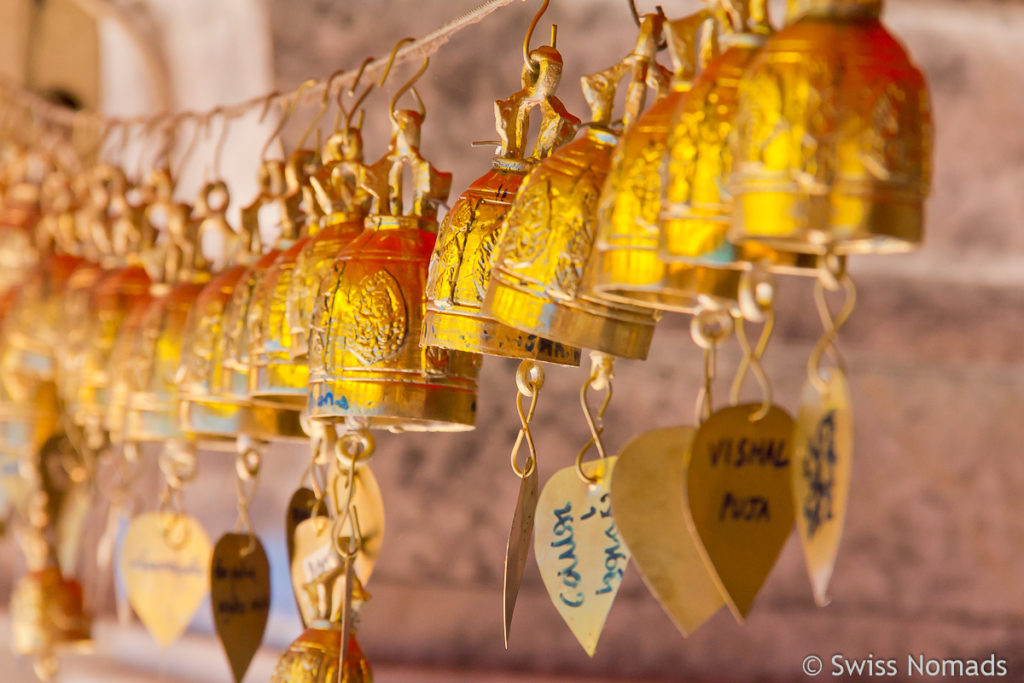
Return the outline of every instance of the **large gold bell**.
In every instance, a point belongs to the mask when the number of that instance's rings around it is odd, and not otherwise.
[[[928,91],[923,75],[911,62],[904,48],[879,22],[882,0],[797,0],[793,15],[800,18],[769,40],[741,82],[732,186],[737,200],[731,236],[740,243],[756,242],[794,251],[817,253],[890,253],[910,250],[921,242],[923,231],[923,202],[929,192],[932,136]]]
[[[363,171],[360,184],[373,196],[373,207],[364,232],[339,253],[318,294],[310,340],[310,372],[309,416],[329,420],[356,418],[369,427],[426,431],[471,430],[475,421],[477,380],[481,356],[419,344],[425,309],[425,290],[429,260],[435,244],[437,204],[447,198],[452,175],[436,171],[419,153],[422,112],[404,110],[396,112],[391,101],[392,139],[387,155]],[[412,203],[406,215],[403,210],[402,169],[407,166],[413,170]]]
[[[612,111],[619,79],[630,73],[625,126],[638,116],[643,105],[647,80],[662,90],[668,81],[655,59],[663,19],[657,15],[645,16],[635,50],[615,67],[583,78],[583,88],[594,119],[583,137],[561,148],[533,169],[525,179],[507,216],[496,252],[491,281],[483,304],[483,312],[517,329],[569,345],[585,347],[627,358],[646,358],[658,315],[634,306],[602,301],[588,291],[583,277],[595,243],[597,201],[608,172],[618,135],[611,127]]]
[[[355,634],[351,634],[341,676],[337,675],[341,652],[342,628],[336,626],[332,628],[310,627],[292,643],[279,659],[270,683],[372,683],[373,677],[370,665],[357,641]]]
[[[529,169],[575,135],[579,120],[567,112],[554,93],[560,80],[562,69],[562,56],[551,46],[530,51],[530,60],[536,72],[524,67],[522,91],[495,103],[497,127],[501,140],[501,149],[490,171],[476,181],[463,193],[442,222],[431,261],[426,293],[428,301],[421,343],[448,349],[520,358],[529,358],[560,364],[579,365],[580,350],[516,329],[482,313],[481,306],[491,278],[491,257],[500,235],[503,220]],[[525,150],[530,110],[536,107],[542,112],[538,142],[529,156]]]

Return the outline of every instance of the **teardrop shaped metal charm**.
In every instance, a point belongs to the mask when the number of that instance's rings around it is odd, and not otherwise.
[[[522,478],[507,545],[503,583],[504,642],[507,650],[512,618],[529,552],[529,544],[533,534],[538,495],[538,472],[534,465],[528,475]]]
[[[853,449],[853,419],[848,388],[844,374],[837,367],[824,370],[824,384],[820,389],[809,381],[804,387],[793,439],[792,483],[797,523],[815,601],[820,607],[829,603],[828,585],[831,578],[842,535],[850,486]]]
[[[762,419],[755,421],[750,418],[762,408],[760,403],[730,407],[715,412],[699,428],[694,441],[687,485],[692,521],[706,550],[710,571],[714,572],[736,618],[741,621],[749,612],[755,598],[776,561],[792,529],[794,520],[790,467],[793,420],[784,410],[774,405]]]
[[[704,559],[705,552],[691,522],[686,499],[686,483],[692,445],[696,431],[693,427],[680,426],[649,431],[631,440],[619,454],[611,490],[616,522],[645,583],[684,637],[696,629],[723,606],[725,600]]]
[[[124,538],[120,562],[130,604],[145,626],[161,646],[167,647],[183,633],[208,592],[211,546],[208,537],[199,522],[191,516],[166,512],[151,512],[136,517],[129,526]]]
[[[216,631],[229,661],[236,683],[242,680],[253,657],[261,644],[269,613],[271,590],[268,560],[262,543],[252,534],[227,533],[219,539],[214,549],[210,574],[211,604]]]
[[[582,463],[583,471],[594,483],[583,482],[576,465],[557,471],[544,487],[537,504],[534,541],[534,551],[540,572],[552,602],[588,655],[592,656],[630,558],[629,551],[621,540],[611,510],[610,483],[616,457],[611,457]]]

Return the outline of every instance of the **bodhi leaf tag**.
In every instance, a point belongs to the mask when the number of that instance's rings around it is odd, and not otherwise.
[[[235,681],[240,683],[261,643],[269,612],[271,591],[268,560],[263,547],[257,537],[247,534],[229,533],[221,537],[214,548],[210,576],[211,604],[216,631],[229,661]]]
[[[842,535],[850,486],[853,445],[852,412],[847,383],[842,372],[835,368],[825,370],[823,393],[810,381],[804,387],[792,445],[792,483],[798,529],[816,604],[823,606],[829,602],[828,589]]]
[[[507,545],[503,584],[503,606],[505,646],[508,647],[508,640],[512,618],[528,556],[529,544],[533,532],[538,495],[538,472],[534,465],[530,474],[522,478]]]
[[[543,581],[556,608],[588,655],[593,656],[600,635],[630,558],[629,551],[621,539],[611,512],[611,499],[609,488],[616,457],[611,457],[583,463],[584,472],[597,482],[592,484],[584,483],[574,465],[555,473],[543,488],[537,503],[535,522],[534,552]]]
[[[123,543],[120,564],[130,604],[142,622],[161,646],[167,647],[183,633],[208,592],[211,544],[201,525],[191,516],[166,512],[151,512],[136,517],[128,527]]]
[[[352,504],[358,516],[361,545],[354,563],[357,576],[365,586],[368,582],[372,574],[382,546],[385,526],[385,516],[383,500],[378,483],[370,467],[363,465],[355,468],[352,500]],[[328,479],[334,501],[344,503],[348,497],[348,470],[341,471],[334,459],[330,468]],[[346,518],[339,531],[341,536],[348,536],[352,534],[352,518]]]
[[[286,542],[288,557],[288,566],[291,568],[295,553],[295,541],[296,529],[300,523],[314,516],[318,516],[326,513],[326,507],[319,505],[315,494],[310,488],[302,487],[295,491],[289,502],[286,519]],[[304,626],[308,626],[306,619],[306,612],[302,609],[302,605],[299,595],[302,588],[293,582],[293,594]]]
[[[723,409],[714,413],[700,426],[694,439],[687,486],[692,522],[704,546],[709,569],[716,576],[736,618],[741,621],[748,613],[756,596],[774,565],[793,526],[794,518],[791,483],[789,443],[793,433],[793,420],[784,410],[774,405],[761,420],[753,421],[749,417],[760,409],[760,404],[746,404]]]
[[[684,636],[698,628],[724,604],[724,598],[704,559],[704,550],[692,524],[686,502],[686,482],[692,444],[696,430],[691,427],[674,427],[650,431],[636,437],[625,446],[618,457],[611,489],[615,519],[622,536],[645,583]]]

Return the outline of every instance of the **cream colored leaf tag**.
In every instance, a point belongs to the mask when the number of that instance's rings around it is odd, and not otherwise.
[[[839,369],[832,368],[822,371],[827,374],[823,393],[810,381],[804,387],[792,445],[792,483],[798,529],[816,603],[823,606],[829,602],[828,589],[840,544],[849,494],[853,448],[853,432],[851,403],[845,377]]]
[[[319,618],[327,618],[321,616],[322,606],[318,604],[320,590],[316,583],[319,578],[338,570],[342,565],[341,559],[335,549],[332,534],[333,521],[329,518],[324,516],[315,516],[299,523],[295,530],[294,539],[294,552],[290,569],[293,588],[303,622],[308,625]],[[343,597],[340,591],[334,590],[333,583],[328,588],[331,600],[335,601]]]
[[[378,483],[369,466],[356,466],[352,497],[352,505],[357,512],[361,542],[359,552],[354,562],[356,575],[365,586],[369,581],[381,550],[385,528],[385,516],[383,500]],[[341,471],[335,458],[332,462],[329,473],[329,490],[333,492],[334,501],[344,504],[348,496],[348,470]],[[349,536],[352,532],[352,520],[350,516],[343,523],[339,530],[340,536]]]
[[[597,482],[588,485],[581,479],[575,466],[560,470],[554,474],[544,487],[537,502],[534,539],[534,552],[543,581],[556,608],[588,655],[593,656],[600,635],[630,558],[629,552],[622,540],[612,515],[610,485],[616,458],[611,457],[583,463],[584,472]]]
[[[691,518],[705,549],[710,571],[715,573],[737,619],[742,620],[748,613],[756,596],[774,565],[793,526],[794,518],[791,483],[790,441],[793,434],[793,420],[784,410],[774,405],[760,421],[749,419],[761,408],[759,403],[724,408],[712,414],[699,428],[694,440],[687,482]]]
[[[318,503],[315,493],[309,488],[301,487],[293,493],[288,506],[285,524],[288,565],[290,569],[295,553],[295,534],[297,526],[302,522],[314,516],[326,515],[326,504]],[[293,593],[303,626],[308,627],[305,618],[305,614],[301,607],[299,595],[301,588],[293,582]]]
[[[631,440],[619,454],[611,489],[615,519],[622,536],[645,583],[684,636],[695,630],[715,613],[725,601],[713,575],[709,572],[701,542],[693,528],[686,502],[686,481],[692,443],[696,432],[694,428],[683,426],[649,431]]]
[[[533,533],[535,514],[538,496],[538,473],[536,467],[532,467],[530,474],[522,478],[507,545],[503,583],[504,642],[507,650],[512,618],[528,556],[529,546]]]
[[[215,627],[230,664],[235,681],[240,683],[261,643],[269,614],[271,586],[268,561],[263,547],[257,537],[248,534],[228,533],[219,539],[214,549],[210,577],[211,603]]]
[[[208,592],[211,555],[211,544],[201,525],[191,516],[173,513],[151,512],[136,517],[129,526],[124,537],[120,562],[129,602],[141,621],[161,646],[167,647],[183,633]]]

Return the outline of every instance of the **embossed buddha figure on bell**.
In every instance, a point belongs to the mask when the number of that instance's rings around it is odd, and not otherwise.
[[[523,181],[511,209],[507,213],[495,254],[491,280],[482,307],[483,313],[517,329],[572,346],[585,347],[623,357],[646,358],[658,314],[631,305],[605,302],[590,295],[584,283],[584,272],[592,253],[596,233],[597,203],[619,135],[611,123],[619,80],[630,75],[622,124],[628,127],[643,110],[648,85],[662,95],[668,87],[668,74],[655,60],[663,22],[660,15],[644,16],[635,49],[614,67],[582,78],[584,93],[591,109],[591,121],[582,137],[563,147],[538,164]]]
[[[365,231],[343,248],[321,285],[313,318],[309,353],[311,366],[309,412],[313,418],[332,420],[353,419],[370,428],[421,431],[471,430],[475,421],[477,380],[481,356],[419,344],[425,309],[425,290],[429,260],[436,242],[438,204],[448,198],[452,175],[438,171],[419,153],[423,110],[394,110],[394,103],[411,83],[400,89],[391,103],[392,135],[387,155],[360,172],[360,186],[372,196],[372,209],[365,223]],[[406,192],[401,180],[404,170],[411,171],[411,192]]]
[[[901,44],[881,24],[882,0],[791,0],[791,23],[767,42],[742,79],[733,154],[735,158],[731,187],[737,198],[730,236],[741,244],[765,244],[786,250],[820,254],[889,253],[908,251],[918,246],[923,238],[924,202],[930,190],[932,129],[927,83]]]
[[[580,350],[512,327],[484,314],[480,308],[490,280],[493,250],[500,239],[503,221],[528,171],[575,135],[580,120],[569,113],[555,94],[562,72],[562,57],[554,47],[545,46],[532,50],[523,72],[523,89],[508,98],[495,103],[496,124],[502,145],[489,171],[472,184],[460,197],[442,222],[430,264],[426,293],[428,299],[421,343],[449,349],[572,365],[579,364]],[[532,151],[527,150],[530,111],[540,110],[539,131]]]

